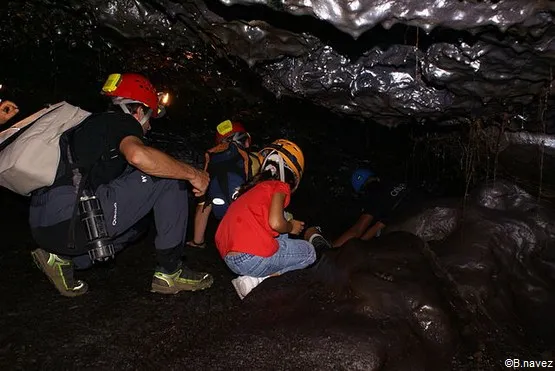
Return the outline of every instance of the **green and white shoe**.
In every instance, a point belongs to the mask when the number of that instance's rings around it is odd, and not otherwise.
[[[56,255],[39,248],[31,252],[31,254],[37,266],[45,273],[49,280],[53,283],[55,287],[63,296],[74,297],[85,294],[88,290],[88,285],[83,281],[79,280],[75,280],[73,275],[74,271],[72,261],[64,259]]]
[[[195,272],[186,267],[182,267],[174,273],[168,274],[158,271],[155,272],[152,281],[151,292],[166,294],[176,294],[181,291],[195,291],[207,289],[213,284],[213,278],[210,274],[202,272]]]

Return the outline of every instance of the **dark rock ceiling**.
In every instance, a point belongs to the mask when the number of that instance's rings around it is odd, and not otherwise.
[[[464,123],[477,117],[496,119],[503,114],[513,125],[536,129],[545,103],[551,103],[552,62],[554,58],[553,1],[486,0],[358,1],[284,1],[146,0],[37,0],[28,2],[10,1],[4,6],[1,39],[4,63],[20,64],[31,56],[37,75],[41,67],[36,63],[46,56],[55,59],[55,45],[75,50],[74,62],[66,55],[58,58],[58,63],[88,63],[88,72],[102,80],[106,69],[124,66],[148,73],[167,85],[186,84],[189,90],[200,90],[211,99],[223,89],[237,89],[242,98],[258,100],[258,94],[239,85],[237,71],[246,71],[270,92],[278,96],[291,96],[304,99],[336,112],[362,119],[371,119],[388,126],[406,123]]]

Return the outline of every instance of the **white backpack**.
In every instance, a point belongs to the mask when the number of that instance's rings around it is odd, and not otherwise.
[[[0,151],[0,185],[22,195],[29,196],[32,191],[53,184],[55,180],[60,160],[60,138],[63,133],[79,124],[92,113],[90,113],[63,101],[42,110],[28,117],[14,125],[10,128],[0,133],[0,144],[25,127],[30,126],[10,144]]]

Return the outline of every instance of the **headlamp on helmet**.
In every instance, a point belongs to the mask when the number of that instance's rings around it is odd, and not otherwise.
[[[164,116],[166,112],[166,108],[170,105],[170,94],[167,92],[159,92],[158,94],[157,92],[158,100],[158,107],[157,111],[158,113],[157,117],[159,118]]]

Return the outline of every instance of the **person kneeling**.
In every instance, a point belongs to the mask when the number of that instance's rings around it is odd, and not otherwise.
[[[352,238],[356,238],[367,241],[380,235],[383,228],[385,228],[392,213],[398,209],[401,204],[405,203],[407,196],[413,191],[403,182],[398,182],[388,179],[378,177],[372,170],[364,168],[359,168],[353,172],[351,181],[354,191],[362,195],[362,201],[363,207],[359,216],[356,222],[333,242],[333,247],[340,247]]]

